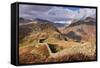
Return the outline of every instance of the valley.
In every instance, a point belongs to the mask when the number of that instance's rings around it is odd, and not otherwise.
[[[94,21],[95,20],[88,17],[85,20],[74,22],[72,24],[65,26],[67,25],[61,25],[61,26],[57,24],[57,25],[50,21],[47,20],[37,19],[34,20],[30,22],[32,23],[26,23],[19,25],[19,56],[19,60],[20,64],[24,64],[41,63],[58,62],[69,61],[73,61],[92,60],[96,60],[96,26]],[[61,27],[62,26],[64,27]]]

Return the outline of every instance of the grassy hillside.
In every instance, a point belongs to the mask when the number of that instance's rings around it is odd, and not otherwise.
[[[37,19],[33,21],[33,23],[28,24],[19,26],[20,28],[24,28],[19,32],[19,34],[21,38],[19,38],[20,41],[19,46],[20,44],[19,51],[19,58],[20,64],[26,64],[37,63],[54,62],[70,61],[74,61],[91,60],[96,60],[96,28],[94,24],[91,25],[89,21],[87,25],[86,22],[82,21],[81,22],[83,23],[75,22],[77,23],[73,23],[69,26],[58,30],[59,29],[52,24],[54,23],[44,20]],[[80,24],[75,24],[78,23]]]

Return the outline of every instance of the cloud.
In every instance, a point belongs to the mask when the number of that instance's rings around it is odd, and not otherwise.
[[[79,11],[80,18],[92,17],[95,18],[96,16],[96,9],[86,8],[80,9],[80,13]]]
[[[45,6],[33,5],[25,5],[21,4],[20,6],[19,4],[19,15],[20,17],[24,17],[25,16],[26,17],[30,15],[30,17],[31,17],[35,18],[33,17],[36,16],[47,11],[49,10],[47,9],[53,8],[49,6]],[[33,15],[34,16],[32,16],[32,15]]]
[[[71,7],[63,7],[51,6],[47,6],[33,5],[20,5],[19,8],[19,16],[22,17],[30,19],[34,19],[37,18],[49,20],[54,22],[55,21],[69,21],[76,20],[85,19],[87,17],[91,17],[95,18],[96,16],[96,10],[92,8],[79,8],[75,7],[77,8],[73,7],[75,8]]]

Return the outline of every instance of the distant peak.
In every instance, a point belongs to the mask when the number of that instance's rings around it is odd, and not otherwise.
[[[44,22],[48,22],[53,23],[51,21],[38,18],[37,18],[32,21],[36,21],[40,23]]]

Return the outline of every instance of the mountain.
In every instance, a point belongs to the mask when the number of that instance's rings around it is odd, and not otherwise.
[[[95,25],[96,24],[96,20],[94,18],[88,17],[83,20],[77,20],[79,21],[73,22],[73,23],[68,26],[70,27],[80,25],[84,24],[89,25]]]
[[[90,22],[94,24],[96,23],[96,19],[91,17],[87,17],[84,21],[86,22]]]
[[[26,19],[22,17],[19,18],[19,23],[27,23],[32,21],[33,20]]]
[[[24,42],[28,42],[29,40],[32,41],[32,37],[35,41],[41,39],[45,39],[45,41],[51,42],[57,40],[55,39],[60,40],[64,40],[65,39],[61,33],[54,24],[54,23],[47,20],[38,19],[34,19],[31,23],[27,23],[22,25],[19,25],[19,39],[21,43],[24,39]]]
[[[55,26],[59,28],[59,27],[63,27],[67,24],[65,23],[54,23]]]
[[[71,23],[68,27],[66,27],[62,30],[61,31],[62,33],[70,39],[72,39],[78,41],[85,41],[94,42],[95,44],[96,38],[95,40],[96,34],[96,23],[95,19],[91,18],[92,17],[88,17],[84,20],[80,20],[76,22]]]
[[[59,27],[63,27],[68,24],[64,23],[55,23],[50,21],[37,18],[37,19],[32,20],[36,23],[37,22],[39,24],[44,23],[42,24],[47,23],[51,24],[57,28]]]
[[[93,24],[91,23],[95,23],[90,21],[94,19],[87,18],[87,19],[74,22],[64,28],[60,30],[55,26],[53,22],[46,20],[39,19],[35,19],[31,22],[22,24],[20,25],[19,23],[19,59],[20,57],[19,62],[22,64],[39,63],[50,62],[54,62],[71,61],[80,61],[85,60],[83,61],[90,60],[95,60],[96,58],[96,45],[95,47],[96,39],[96,26]],[[84,21],[88,19],[90,20],[88,21]]]

